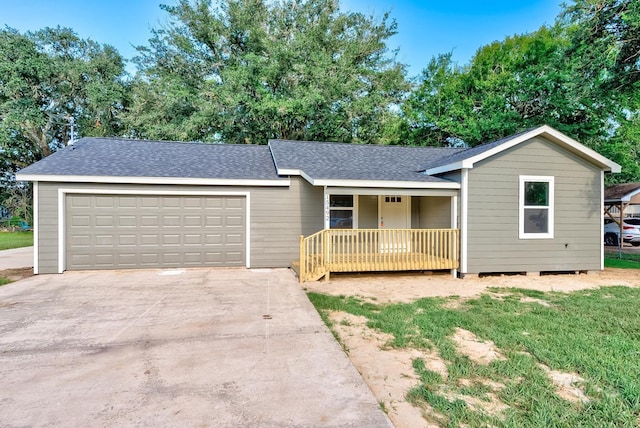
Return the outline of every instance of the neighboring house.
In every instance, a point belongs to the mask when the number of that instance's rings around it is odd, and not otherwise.
[[[19,172],[16,178],[34,182],[35,273],[55,273],[67,270],[217,266],[288,267],[293,263],[306,280],[337,271],[450,269],[454,273],[589,271],[603,269],[602,218],[604,172],[620,172],[620,166],[546,125],[495,142],[468,149],[386,146],[271,140],[268,146],[226,145],[85,138]]]
[[[604,202],[605,214],[614,219],[619,219],[620,215],[620,211],[623,211],[623,217],[640,217],[640,181],[633,183],[626,183],[613,185],[605,189],[604,196]]]

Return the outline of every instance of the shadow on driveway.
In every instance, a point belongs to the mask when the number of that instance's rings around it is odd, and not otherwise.
[[[170,271],[151,270],[94,272],[71,272],[60,275],[41,275],[0,287],[0,421],[9,426],[253,426],[274,427],[297,426],[346,426],[391,427],[390,423],[366,385],[325,326],[289,270],[194,269]]]

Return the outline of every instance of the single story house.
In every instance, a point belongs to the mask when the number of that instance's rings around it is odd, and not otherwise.
[[[303,280],[317,279],[332,272],[351,271],[448,269],[459,275],[501,272],[597,271],[603,268],[602,218],[605,172],[620,172],[620,166],[549,126],[543,126],[470,149],[365,145],[318,142],[271,140],[267,146],[168,142],[86,137],[17,173],[17,179],[34,182],[34,273],[61,273],[68,270],[223,266],[262,268],[294,266]]]

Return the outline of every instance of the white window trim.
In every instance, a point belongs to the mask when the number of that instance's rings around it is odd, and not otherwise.
[[[353,211],[352,228],[350,229],[337,229],[340,230],[353,230],[358,229],[358,217],[359,195],[352,193],[342,193],[330,192],[325,186],[324,193],[324,229],[330,229],[330,210],[349,210]],[[349,195],[353,196],[353,207],[330,207],[330,195]]]
[[[519,178],[519,239],[554,239],[554,209],[554,176],[535,176],[521,175]],[[545,182],[549,184],[549,195],[548,218],[548,233],[524,233],[524,218],[525,204],[524,206],[525,191],[524,186],[526,182]],[[536,207],[528,207],[532,209]]]

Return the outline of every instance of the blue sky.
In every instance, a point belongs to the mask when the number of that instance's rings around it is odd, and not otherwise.
[[[342,9],[361,12],[380,18],[387,10],[398,23],[398,33],[389,43],[390,48],[400,48],[398,59],[408,65],[410,76],[417,76],[432,57],[438,54],[452,51],[454,60],[465,65],[477,50],[484,45],[511,35],[534,31],[544,24],[553,24],[560,10],[560,0],[459,0],[455,1],[431,0],[341,0]],[[172,0],[0,0],[0,23],[22,31],[35,30],[46,27],[64,26],[73,28],[81,37],[112,45],[127,59],[136,55],[133,46],[145,44],[150,36],[150,28],[157,27],[167,19],[166,13],[160,9],[159,3],[172,4]]]

